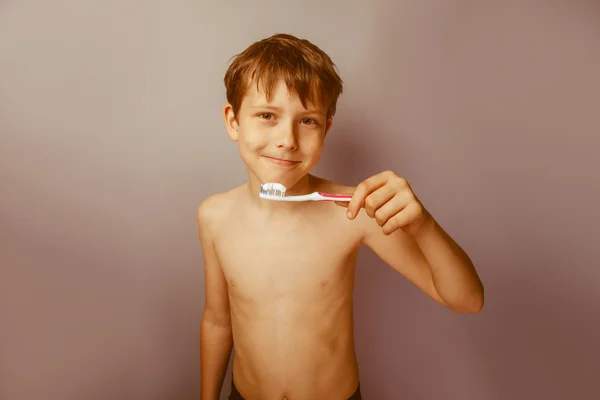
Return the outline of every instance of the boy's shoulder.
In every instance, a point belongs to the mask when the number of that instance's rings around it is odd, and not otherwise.
[[[229,213],[243,189],[244,185],[225,191],[212,194],[201,201],[197,208],[197,219],[199,224],[203,226],[209,227],[222,221]]]

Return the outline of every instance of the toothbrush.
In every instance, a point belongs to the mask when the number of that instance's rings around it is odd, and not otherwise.
[[[286,187],[278,183],[267,183],[261,184],[260,191],[260,197],[264,199],[280,201],[350,201],[353,195],[332,194],[320,192],[315,192],[307,195],[291,196],[285,196]]]

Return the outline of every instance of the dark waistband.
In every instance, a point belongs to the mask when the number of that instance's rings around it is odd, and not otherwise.
[[[234,380],[232,378],[231,383],[231,391],[230,395],[228,399],[231,400],[245,400],[236,388]],[[360,389],[360,383],[359,383],[356,390],[348,400],[362,400]]]

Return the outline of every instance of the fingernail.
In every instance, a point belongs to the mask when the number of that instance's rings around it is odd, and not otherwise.
[[[352,217],[352,212],[350,211],[347,212],[347,216],[350,220]]]

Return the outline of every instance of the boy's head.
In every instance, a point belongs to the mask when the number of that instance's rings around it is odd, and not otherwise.
[[[232,139],[238,142],[240,153],[251,174],[262,182],[278,182],[291,187],[310,171],[319,160],[325,137],[331,126],[338,98],[342,92],[342,82],[330,57],[316,46],[308,41],[288,34],[276,34],[253,44],[236,56],[226,72],[224,79],[228,103],[224,110],[226,125]]]
[[[251,45],[241,53],[235,56],[224,77],[227,101],[232,107],[233,112],[237,114],[250,86],[255,85],[258,90],[264,92],[268,100],[278,80],[283,80],[290,92],[294,91],[304,106],[309,102],[318,103],[327,110],[327,119],[335,114],[337,101],[343,89],[343,83],[335,69],[335,65],[328,55],[308,40],[298,38],[292,35],[280,33],[256,42]]]

